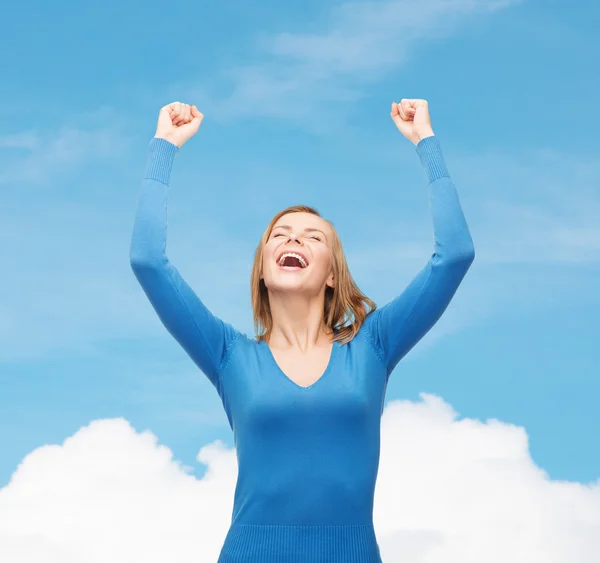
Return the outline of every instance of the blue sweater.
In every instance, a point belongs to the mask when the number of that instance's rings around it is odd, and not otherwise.
[[[448,173],[437,136],[425,138],[415,147],[426,173],[436,248],[427,263],[398,297],[369,315],[356,336],[348,344],[335,343],[324,375],[310,387],[298,386],[280,370],[267,344],[251,339],[211,313],[166,256],[167,198],[171,169],[178,147],[157,137],[150,142],[147,165],[139,197],[130,250],[131,268],[164,326],[217,389],[234,435],[239,469],[231,524],[218,563],[377,563],[381,561],[373,524],[373,505],[380,450],[380,423],[388,377],[398,362],[426,334],[446,309],[474,258],[473,244],[454,186]]]

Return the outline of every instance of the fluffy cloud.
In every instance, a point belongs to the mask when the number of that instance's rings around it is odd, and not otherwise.
[[[176,461],[168,448],[158,444],[150,432],[137,433],[124,419],[96,420],[60,445],[43,446],[26,457],[0,495],[0,537],[11,538],[11,542],[0,541],[0,560],[23,563],[46,561],[49,553],[62,562],[65,553],[78,562],[185,561],[192,560],[205,561],[214,560],[225,532],[232,503],[232,491],[236,470],[235,455],[217,443],[203,448],[198,456],[209,468],[205,478],[198,480]]]
[[[384,413],[381,470],[378,483],[376,523],[383,550],[390,562],[407,560],[419,563],[505,563],[510,562],[545,563],[596,562],[600,546],[600,482],[591,486],[575,483],[552,481],[531,459],[525,429],[494,420],[483,422],[470,419],[459,419],[451,407],[436,397],[424,395],[422,403],[392,402]]]
[[[434,396],[423,395],[421,402],[391,401],[384,412],[382,431],[382,458],[376,494],[375,522],[384,562],[409,561],[416,563],[568,563],[592,563],[600,550],[600,484],[591,485],[552,481],[530,458],[525,430],[499,421],[460,419],[450,406]],[[41,447],[25,458],[6,487],[0,491],[0,560],[15,563],[128,562],[215,561],[226,532],[231,512],[237,466],[234,453],[218,442],[202,448],[197,458],[208,467],[202,480],[192,476],[150,432],[137,433],[124,419],[94,421],[61,444]]]

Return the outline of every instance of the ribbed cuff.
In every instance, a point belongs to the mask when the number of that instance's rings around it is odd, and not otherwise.
[[[178,146],[162,138],[153,137],[149,144],[146,167],[145,172],[144,179],[153,179],[167,185],[169,184],[173,161],[179,149]]]
[[[419,142],[416,147],[417,154],[419,155],[422,165],[426,172],[429,183],[430,183],[441,177],[449,177],[450,175],[446,166],[441,147],[437,136],[432,136],[426,137]]]

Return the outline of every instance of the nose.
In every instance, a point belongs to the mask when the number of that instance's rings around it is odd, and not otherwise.
[[[289,238],[291,240],[295,240],[293,241],[299,242],[299,239],[295,233],[290,233]]]

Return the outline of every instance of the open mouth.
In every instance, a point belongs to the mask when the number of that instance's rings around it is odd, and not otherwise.
[[[277,262],[278,266],[284,269],[288,269],[292,270],[303,269],[307,267],[309,263],[305,256],[299,253],[295,252],[284,252],[278,257]]]

